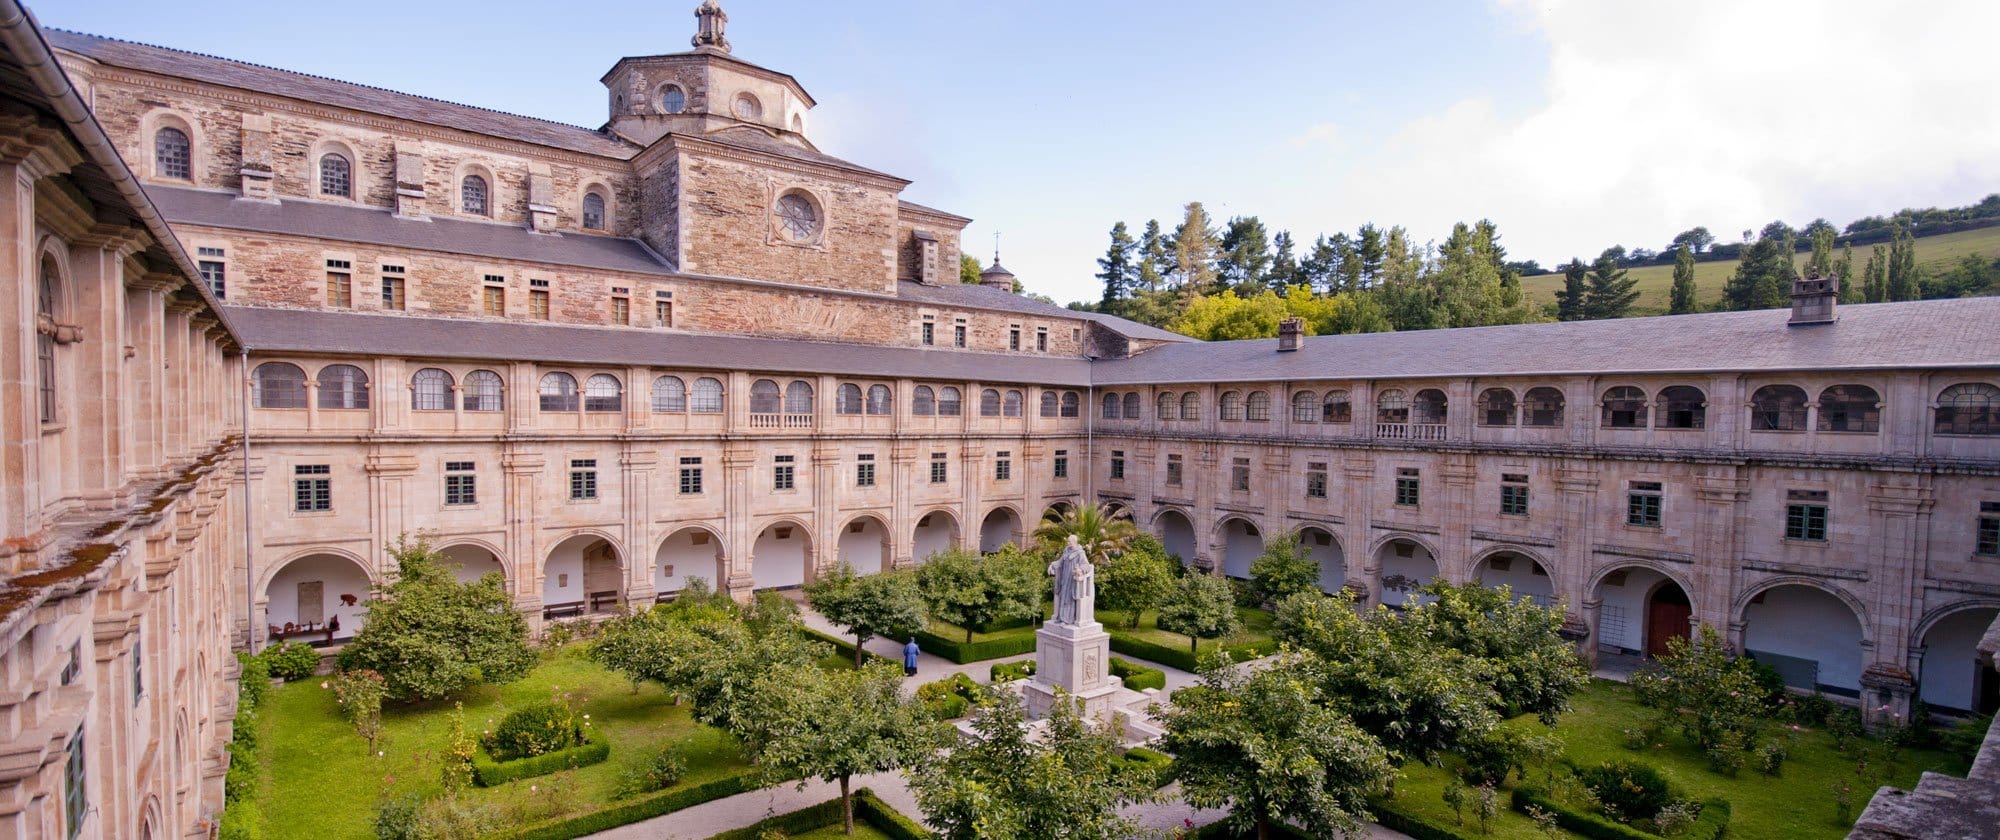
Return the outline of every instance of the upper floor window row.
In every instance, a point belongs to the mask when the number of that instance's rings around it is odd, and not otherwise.
[[[1042,391],[1040,403],[1040,416],[1047,418],[1059,417],[1066,418],[1075,418],[1080,416],[1081,395],[1074,391],[1059,392],[1054,391]]]
[[[502,377],[490,370],[475,370],[466,374],[462,383],[455,384],[451,372],[436,368],[425,368],[415,372],[411,384],[412,409],[419,411],[451,411],[455,404],[470,412],[498,412],[504,408]],[[452,395],[456,389],[458,400]]]
[[[623,390],[621,381],[615,376],[608,374],[592,374],[579,390],[575,376],[564,372],[550,372],[542,377],[538,390],[540,410],[546,412],[575,412],[581,407],[585,412],[600,413],[623,411]]]
[[[843,383],[838,388],[836,400],[836,413],[844,415],[857,415],[886,416],[893,413],[893,396],[889,387],[881,384],[869,386],[864,397],[862,387],[854,383]]]
[[[947,386],[935,389],[930,386],[921,385],[914,388],[911,409],[912,416],[926,417],[931,416],[960,416],[962,412],[962,392],[957,387]]]
[[[794,380],[783,388],[782,395],[777,383],[769,379],[760,379],[753,383],[750,392],[750,413],[755,414],[771,414],[812,415],[815,409],[813,386],[802,380]]]
[[[1128,392],[1121,395],[1115,392],[1107,392],[1102,399],[1101,419],[1141,419],[1142,397],[1138,392]]]
[[[1010,389],[1003,393],[997,389],[988,389],[982,391],[980,397],[980,417],[1022,417],[1024,405],[1024,393],[1019,390]]]
[[[303,369],[297,365],[285,362],[266,362],[255,368],[252,377],[253,404],[259,408],[295,409],[308,407],[308,391],[318,391],[317,406],[322,409],[365,409],[369,407],[369,377],[361,368],[346,364],[333,364],[322,367],[310,385]]]

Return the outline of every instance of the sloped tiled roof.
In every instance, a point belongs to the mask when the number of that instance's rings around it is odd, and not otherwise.
[[[1194,339],[1148,325],[1113,316],[1072,310],[1019,295],[1006,290],[976,284],[950,283],[934,286],[906,281],[899,283],[898,296],[904,300],[931,305],[1000,310],[1035,316],[1077,319],[1093,321],[1126,337],[1157,341],[1188,342]]]

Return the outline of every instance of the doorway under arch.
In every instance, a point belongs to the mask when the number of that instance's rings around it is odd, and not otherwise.
[[[1859,617],[1846,602],[1824,589],[1804,584],[1781,584],[1758,592],[1743,609],[1743,643],[1746,653],[1777,670],[1791,687],[1858,697],[1863,664],[1862,627]]]
[[[623,559],[615,546],[601,536],[582,534],[566,538],[550,550],[544,565],[543,603],[546,617],[586,613],[613,612],[621,608],[625,596]]]
[[[726,564],[720,540],[706,528],[688,527],[676,531],[664,539],[654,554],[654,582],[657,595],[669,595],[685,589],[691,579],[703,578],[712,592],[726,589]]]
[[[366,603],[371,596],[371,577],[364,567],[346,556],[330,553],[315,553],[289,560],[272,575],[265,587],[267,633],[272,643],[283,641],[304,641],[316,644],[341,641],[352,637],[365,623]]]
[[[780,521],[767,526],[755,540],[751,558],[753,589],[788,589],[803,585],[807,579],[808,559],[811,549],[811,537],[804,526],[788,521]]]
[[[1431,601],[1433,597],[1416,591],[1440,575],[1439,566],[1430,549],[1414,540],[1400,538],[1387,541],[1377,551],[1383,604],[1394,607],[1410,606]]]
[[[1022,524],[1019,517],[1011,508],[999,507],[989,512],[982,521],[980,535],[980,552],[989,553],[998,551],[1010,541],[1018,546],[1023,542]]]
[[[2000,613],[2000,609],[1975,607],[1951,612],[1930,625],[1920,641],[1923,651],[1918,688],[1919,698],[1926,704],[1933,707],[1976,714],[1989,714],[2000,709],[2000,678],[1990,666],[1981,665],[1976,645]]]
[[[1309,526],[1299,530],[1300,545],[1308,558],[1314,562],[1319,571],[1318,586],[1326,594],[1336,593],[1346,585],[1346,569],[1344,552],[1337,538],[1327,529]]]
[[[1599,649],[1655,657],[1665,653],[1669,639],[1690,637],[1692,610],[1690,595],[1680,584],[1658,571],[1642,566],[1629,566],[1612,570],[1601,577],[1595,593],[1599,600],[1597,635]]]
[[[463,543],[448,546],[440,550],[443,565],[451,568],[459,581],[466,582],[475,582],[487,574],[497,572],[505,576],[505,568],[497,556],[484,546],[468,543]]]
[[[935,511],[920,516],[913,531],[912,546],[912,561],[920,566],[934,554],[957,547],[959,540],[959,526],[955,517],[947,511]]]

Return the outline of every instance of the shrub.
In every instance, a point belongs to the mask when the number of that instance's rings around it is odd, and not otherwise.
[[[1767,775],[1776,776],[1781,774],[1783,764],[1789,757],[1787,748],[1780,742],[1774,741],[1757,748],[1756,755],[1759,770]]]
[[[1994,716],[1990,714],[1968,718],[1962,721],[1942,735],[1942,747],[1969,764],[1978,752],[1982,743],[1994,720]]]
[[[964,664],[985,660],[1017,656],[1035,651],[1036,641],[1034,634],[1003,635],[996,638],[975,642],[967,642],[945,637],[925,629],[915,635],[921,649],[959,664]]]
[[[553,820],[525,827],[505,840],[570,840],[676,811],[696,805],[755,789],[762,779],[760,771],[753,769],[736,775],[728,776],[695,786],[678,788],[616,806],[572,817]]]
[[[1513,808],[1524,811],[1532,805],[1555,812],[1560,827],[1595,840],[1654,840],[1658,836],[1595,814],[1575,810],[1549,798],[1544,792],[1529,786],[1524,786],[1514,791],[1512,799]],[[1699,816],[1679,840],[1718,840],[1727,828],[1731,811],[1730,805],[1725,799],[1713,798],[1701,802]]]
[[[1824,726],[1830,714],[1836,709],[1836,705],[1817,690],[1809,694],[1797,697],[1791,709],[1794,722],[1808,726]]]
[[[413,793],[385,800],[378,803],[374,825],[374,835],[377,840],[423,840],[421,823],[423,807],[422,799]]]
[[[492,787],[519,779],[550,774],[600,763],[608,758],[610,745],[591,732],[581,745],[532,757],[496,762],[484,754],[474,758],[473,778],[476,784],[483,787]]]
[[[1844,750],[1849,740],[1862,734],[1864,730],[1859,711],[1853,707],[1837,706],[1826,717],[1826,731],[1834,737],[1837,748]]]
[[[239,707],[247,707],[253,709],[260,705],[270,688],[270,675],[268,662],[260,656],[254,656],[239,651],[236,655],[240,665],[239,684]]]
[[[1146,689],[1164,689],[1166,682],[1166,675],[1162,670],[1132,663],[1117,657],[1111,657],[1110,674],[1121,679],[1126,688],[1136,691],[1142,691]]]
[[[1184,671],[1194,672],[1199,670],[1198,656],[1182,647],[1164,645],[1126,634],[1114,628],[1111,632],[1111,650],[1139,659],[1158,663]],[[1275,652],[1280,644],[1274,638],[1239,644],[1223,646],[1221,650],[1228,652],[1234,660],[1240,662],[1262,657]]]
[[[1252,561],[1250,568],[1251,588],[1261,603],[1274,603],[1287,596],[1301,592],[1317,592],[1320,571],[1317,563],[1310,558],[1296,531],[1273,537],[1263,554]]]
[[[964,716],[971,709],[980,688],[970,677],[962,673],[955,673],[951,677],[919,686],[915,693],[918,700],[939,720],[948,720]]]
[[[565,705],[556,701],[529,706],[509,713],[496,729],[482,737],[481,744],[496,761],[502,762],[543,755],[576,746],[584,741],[582,721]]]
[[[1652,766],[1636,762],[1615,762],[1577,769],[1576,773],[1598,798],[1609,815],[1625,820],[1650,819],[1673,800],[1667,780]]]
[[[318,650],[303,642],[291,642],[266,648],[261,655],[268,666],[269,675],[290,682],[309,679],[317,672],[321,659]]]
[[[686,761],[677,746],[670,745],[657,751],[640,764],[627,768],[621,776],[616,796],[622,798],[666,789],[680,782],[686,771]]]
[[[1730,730],[1722,733],[1715,743],[1708,747],[1705,752],[1710,768],[1716,772],[1726,775],[1733,776],[1743,767],[1747,760],[1748,746],[1745,735],[1740,730]]]
[[[990,681],[994,683],[1002,683],[1032,677],[1035,672],[1035,660],[1028,659],[1009,663],[995,663],[989,670]]]
[[[1659,835],[1670,837],[1677,836],[1693,825],[1700,811],[1699,805],[1691,801],[1679,801],[1670,804],[1661,810],[1654,818],[1654,825]]]

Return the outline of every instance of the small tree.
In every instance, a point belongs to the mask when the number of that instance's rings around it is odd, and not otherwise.
[[[1264,602],[1273,603],[1293,593],[1318,591],[1319,568],[1310,558],[1298,534],[1294,531],[1275,537],[1260,556],[1253,561],[1250,567],[1251,587]]]
[[[1668,640],[1667,653],[1633,675],[1631,683],[1639,703],[1658,710],[1664,721],[1676,723],[1705,752],[1730,743],[1741,749],[1752,744],[1765,716],[1767,692],[1758,684],[1751,660],[1734,655],[1714,628],[1704,624],[1693,639],[1677,638]]]
[[[1475,582],[1454,585],[1437,580],[1420,590],[1436,600],[1408,609],[1400,619],[1432,642],[1480,660],[1503,708],[1538,714],[1545,723],[1554,725],[1557,715],[1568,710],[1568,698],[1588,682],[1588,672],[1574,645],[1560,635],[1567,609],[1559,604],[1543,607],[1505,587],[1491,587]]]
[[[1059,514],[1051,513],[1033,533],[1045,550],[1061,550],[1070,536],[1075,536],[1088,559],[1095,563],[1101,563],[1121,553],[1138,533],[1127,510],[1121,509],[1114,512],[1095,502],[1089,502],[1071,507]]]
[[[440,778],[442,786],[447,795],[454,795],[470,787],[473,780],[473,764],[477,742],[469,735],[465,726],[462,703],[454,703],[454,709],[448,720],[448,731],[445,745],[440,751]]]
[[[1233,592],[1228,582],[1220,577],[1207,574],[1190,574],[1185,576],[1160,605],[1157,620],[1159,629],[1187,636],[1190,640],[1190,652],[1197,651],[1200,639],[1217,639],[1233,635],[1241,629],[1235,608]]]
[[[1175,569],[1158,540],[1148,535],[1141,535],[1130,542],[1124,552],[1098,565],[1096,580],[1098,605],[1101,610],[1121,612],[1128,616],[1127,626],[1135,628],[1139,625],[1143,612],[1158,605],[1177,584]]]
[[[972,640],[973,628],[1006,618],[1029,617],[1038,614],[1044,594],[1048,588],[1039,559],[1010,546],[991,556],[982,556],[976,552],[958,548],[936,553],[917,572],[918,588],[929,615],[965,628],[967,643]]]
[[[1312,685],[1295,677],[1303,655],[1288,655],[1263,668],[1237,668],[1219,655],[1205,661],[1199,685],[1176,693],[1172,706],[1158,708],[1166,730],[1164,748],[1176,756],[1172,771],[1190,805],[1207,808],[1228,807],[1236,830],[1253,825],[1258,840],[1269,837],[1273,826],[1289,821],[1297,823],[1311,836],[1327,837],[1354,832],[1367,814],[1368,798],[1385,791],[1394,772],[1382,745],[1324,702]]]
[[[853,834],[854,823],[850,784],[853,775],[895,769],[926,737],[926,729],[933,725],[923,707],[902,692],[903,674],[891,663],[877,661],[858,671],[828,672],[809,663],[770,668],[753,683],[742,735],[747,752],[762,769],[768,784],[805,776],[839,782],[846,833]]]
[[[856,670],[862,667],[865,642],[877,636],[908,638],[924,627],[926,620],[925,606],[914,572],[906,570],[887,571],[867,576],[856,576],[844,560],[830,573],[804,588],[813,607],[831,622],[846,629],[856,640],[854,662]]]
[[[366,669],[341,672],[330,683],[343,716],[353,724],[357,733],[368,741],[368,752],[374,754],[381,729],[381,706],[387,691],[385,679],[379,673]]]
[[[528,642],[526,621],[506,593],[502,576],[494,572],[474,582],[460,582],[452,571],[437,562],[439,555],[421,535],[413,541],[402,537],[387,549],[399,566],[395,582],[377,588],[367,607],[366,623],[336,658],[340,670],[372,670],[385,677],[389,696],[403,700],[436,699],[478,683],[506,683],[525,675],[537,660]]]

